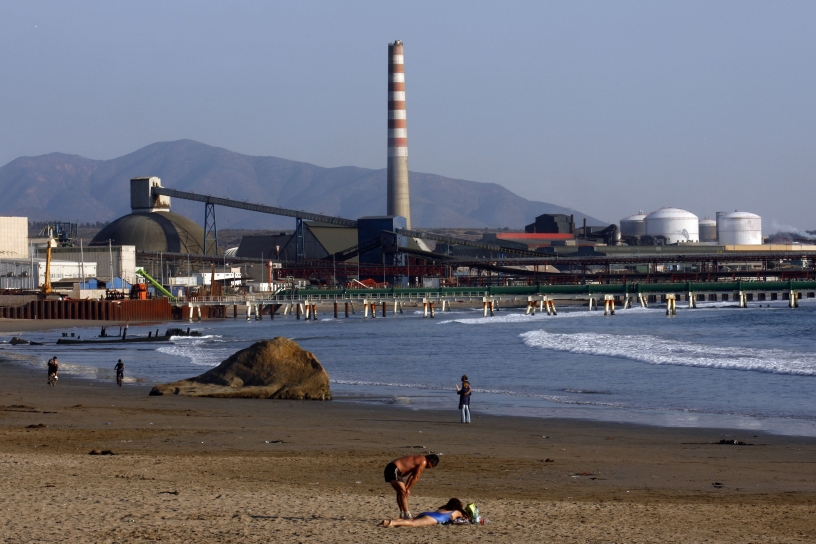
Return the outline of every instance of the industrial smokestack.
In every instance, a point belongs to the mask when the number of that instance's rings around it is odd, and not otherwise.
[[[409,177],[408,168],[407,126],[406,113],[403,44],[398,40],[388,45],[388,146],[387,169],[387,215],[397,215],[405,217],[407,222],[407,228],[411,228]]]

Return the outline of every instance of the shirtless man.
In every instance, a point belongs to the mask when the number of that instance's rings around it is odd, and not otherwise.
[[[427,468],[433,468],[439,464],[439,458],[436,454],[408,456],[400,458],[393,461],[386,466],[384,472],[385,482],[390,483],[396,492],[396,501],[400,510],[400,519],[411,519],[412,517],[408,507],[408,499],[411,489],[419,480],[423,471]]]

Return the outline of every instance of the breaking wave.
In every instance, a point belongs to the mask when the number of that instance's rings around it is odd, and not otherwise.
[[[726,347],[698,344],[645,335],[618,335],[589,333],[559,334],[539,330],[522,333],[521,337],[527,346],[564,352],[589,355],[623,358],[655,365],[674,365],[707,368],[752,371],[791,375],[816,376],[816,355],[780,349],[764,349],[744,347]]]

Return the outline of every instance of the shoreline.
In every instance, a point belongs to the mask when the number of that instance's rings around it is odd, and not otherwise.
[[[694,412],[683,410],[652,410],[610,406],[580,405],[550,401],[553,406],[523,406],[523,396],[520,404],[513,407],[501,406],[503,397],[496,393],[485,391],[479,395],[498,396],[499,401],[490,405],[487,414],[497,417],[518,417],[534,419],[559,419],[592,423],[625,424],[671,429],[726,429],[736,433],[759,432],[781,436],[800,437],[816,437],[816,422],[810,419],[762,417],[742,414],[707,412]],[[333,389],[347,390],[342,396],[336,397],[336,401],[413,411],[435,411],[447,403],[447,391],[434,389],[416,389],[432,396],[423,400],[431,405],[410,402],[416,397],[406,393],[398,384],[357,384],[339,381],[332,383]],[[111,322],[83,320],[22,320],[0,319],[0,336],[10,336],[18,332],[53,331],[111,326]],[[35,367],[21,359],[15,359],[12,354],[0,352],[0,359],[6,357],[23,368],[36,371]],[[101,377],[74,374],[75,378],[98,382],[105,382],[107,369],[102,369]],[[136,323],[133,327],[164,325],[175,322],[171,321],[158,323]],[[140,379],[137,383],[154,385],[153,381]],[[133,381],[128,380],[125,385],[134,386]],[[25,327],[13,327],[22,323]],[[196,372],[191,367],[191,375]],[[403,397],[408,402],[400,402]],[[69,375],[64,371],[63,376]]]

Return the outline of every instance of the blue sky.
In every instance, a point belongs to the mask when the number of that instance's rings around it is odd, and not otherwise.
[[[702,217],[720,210],[744,210],[762,214],[766,233],[782,225],[816,229],[811,203],[816,179],[816,3],[810,2],[257,2],[6,2],[0,5],[0,165],[20,156],[60,151],[100,159],[114,158],[153,142],[188,138],[248,154],[277,156],[327,166],[353,165],[383,169],[386,161],[386,55],[388,41],[403,39],[405,50],[410,169],[500,184],[525,197],[568,206],[614,222],[633,212],[671,205],[686,208]]]

